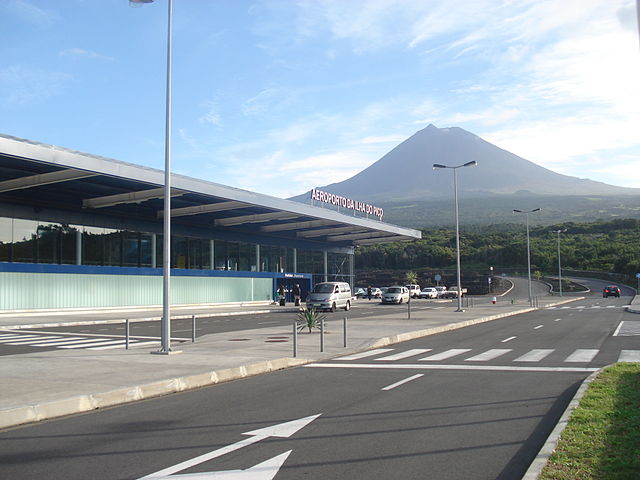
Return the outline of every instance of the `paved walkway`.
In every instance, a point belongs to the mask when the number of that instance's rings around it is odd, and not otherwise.
[[[343,318],[349,314],[341,311],[331,315],[326,327],[324,352],[320,352],[320,334],[299,333],[297,358],[293,357],[292,327],[271,327],[207,335],[197,338],[196,343],[186,342],[172,346],[182,353],[169,355],[150,355],[156,347],[142,346],[125,350],[53,350],[0,357],[0,377],[2,381],[2,393],[0,397],[0,428],[12,426],[115,405],[246,377],[386,345],[444,331],[530,311],[528,303],[512,304],[506,300],[495,304],[487,303],[469,308],[464,312],[455,312],[456,304],[447,302],[440,304],[441,309],[414,308],[409,321],[405,309],[396,309],[391,313],[370,319],[348,319],[347,348],[343,346]],[[90,322],[104,322],[104,318],[95,318],[94,313],[74,311],[62,316],[58,310],[55,316],[31,312],[18,312],[0,317],[0,328],[73,323],[91,316]],[[217,315],[268,311],[275,315],[295,319],[294,309],[263,305],[237,305],[221,307],[197,307]],[[578,298],[559,299],[550,296],[541,298],[540,307],[574,301]],[[173,313],[181,313],[177,307]]]

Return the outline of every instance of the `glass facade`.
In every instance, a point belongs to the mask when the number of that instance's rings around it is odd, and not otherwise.
[[[142,232],[0,217],[0,262],[7,262],[134,267],[162,267],[162,235]],[[278,246],[174,235],[172,239],[171,252],[171,267],[181,269],[221,270],[254,272],[295,273],[312,273],[314,282],[327,280],[352,282],[351,255],[328,252],[326,256],[326,275],[325,270],[325,252]]]

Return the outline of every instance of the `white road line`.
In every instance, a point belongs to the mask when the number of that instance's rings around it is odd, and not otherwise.
[[[513,336],[509,337],[501,341],[501,343],[506,343],[512,340],[517,338],[517,336]]]
[[[340,361],[344,361],[355,360],[372,356],[388,352],[394,349],[382,349],[376,349],[367,351],[338,358],[334,359]]]
[[[73,349],[77,349],[96,346],[103,346],[116,344],[123,345],[125,344],[125,340],[106,340],[101,341],[94,341],[91,343],[84,343],[72,345],[67,345],[61,346],[58,348]]]
[[[640,362],[640,350],[622,350],[618,359],[618,362]]]
[[[416,379],[421,377],[425,375],[423,374],[416,374],[405,379],[390,385],[381,389],[381,390],[386,391],[391,390],[397,387]]]
[[[533,328],[535,329],[539,329],[544,327],[544,325],[539,325],[535,327]]]
[[[34,343],[40,340],[44,340],[58,338],[60,337],[48,336],[36,336],[35,338],[33,337],[25,339],[25,338],[11,340],[5,341],[0,341],[0,343],[3,343],[9,345],[21,345],[25,344]]]
[[[621,321],[618,326],[614,332],[612,336],[618,336],[619,333],[622,326],[624,322],[625,321]]]
[[[534,349],[529,352],[519,357],[514,360],[516,362],[537,362],[543,359],[554,351],[553,349]]]
[[[504,366],[482,365],[466,365],[430,364],[363,364],[312,363],[303,366],[306,368],[342,368],[371,369],[399,369],[422,370],[465,370],[488,371],[517,371],[540,372],[567,372],[580,373],[593,372],[598,370],[597,368],[567,367],[518,367]]]
[[[431,351],[431,349],[411,349],[406,351],[391,355],[375,359],[375,361],[393,361],[398,360],[425,353]]]
[[[562,320],[562,318],[558,318],[554,319],[554,322],[558,322]]]
[[[419,361],[438,361],[450,358],[467,352],[472,349],[451,349],[444,352],[426,357],[419,359]]]
[[[111,345],[87,348],[87,350],[105,350],[121,348],[125,345],[123,344],[117,344],[115,345]],[[130,341],[130,348],[133,347],[152,345],[157,345],[161,343],[160,341],[137,342]]]
[[[69,337],[64,339],[59,338],[54,340],[36,341],[28,345],[33,346],[44,346],[42,347],[50,346],[65,345],[63,344],[82,342],[87,340],[86,338],[76,337]]]
[[[578,349],[575,351],[564,360],[566,362],[590,362],[598,354],[599,350],[597,349]]]
[[[484,361],[488,361],[506,354],[507,353],[513,351],[510,349],[492,349],[485,352],[469,358],[465,359],[465,361],[475,361],[479,362]]]

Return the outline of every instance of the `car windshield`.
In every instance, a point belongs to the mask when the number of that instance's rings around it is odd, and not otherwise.
[[[394,287],[387,289],[387,293],[401,293],[401,288],[392,288]]]
[[[333,293],[334,289],[334,285],[332,284],[328,284],[322,283],[321,284],[317,284],[314,288],[313,293]]]

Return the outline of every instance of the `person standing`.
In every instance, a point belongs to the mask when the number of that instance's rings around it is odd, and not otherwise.
[[[370,286],[368,286],[367,291],[367,296],[369,301],[371,300],[372,296],[372,287]]]
[[[286,305],[286,301],[285,290],[283,285],[280,285],[278,292],[279,294],[279,300],[280,306],[284,306]]]
[[[294,289],[293,287],[294,305],[296,306],[300,306],[301,296],[301,292],[299,284],[295,284]]]

